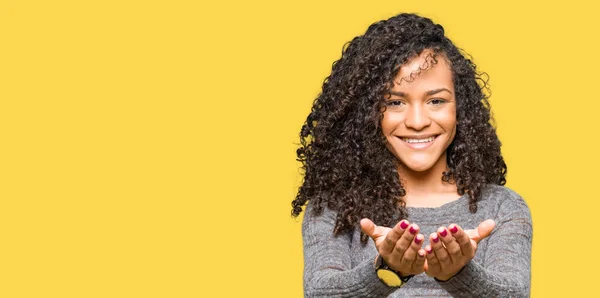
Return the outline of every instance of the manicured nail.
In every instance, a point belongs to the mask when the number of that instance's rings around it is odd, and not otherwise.
[[[414,240],[416,244],[419,244],[424,240],[422,239],[418,236],[414,238],[416,239]]]
[[[415,226],[411,226],[409,230],[411,234],[416,234],[417,230],[413,227]]]
[[[440,231],[440,235],[443,237],[447,236],[447,231],[445,228],[441,233]]]
[[[432,252],[432,248],[431,247],[427,247],[426,250],[428,254],[431,254]]]
[[[457,233],[458,229],[456,225],[455,225],[450,229],[452,233]]]
[[[400,227],[405,230],[408,226],[408,223],[404,221],[403,220],[400,224]]]
[[[432,238],[434,239],[432,239],[434,243],[438,243],[439,241],[439,236],[438,238],[437,234]]]

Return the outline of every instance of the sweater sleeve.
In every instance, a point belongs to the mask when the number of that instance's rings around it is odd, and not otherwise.
[[[336,215],[332,210],[325,208],[321,214],[313,216],[310,201],[305,212],[302,227],[304,254],[304,291],[305,297],[386,297],[397,289],[386,285],[380,281],[375,272],[372,259],[367,259],[351,269],[351,240],[349,234],[334,236],[333,231]]]
[[[488,238],[483,240],[488,242],[482,265],[472,260],[456,275],[447,281],[438,283],[454,297],[530,297],[530,282],[531,276],[530,272],[532,235],[532,222],[530,212],[526,204],[522,198],[513,192],[501,203],[496,219],[497,226]]]

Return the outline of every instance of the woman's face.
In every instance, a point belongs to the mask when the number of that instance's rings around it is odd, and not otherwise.
[[[420,55],[401,66],[400,70],[394,81],[395,83],[391,91],[391,95],[386,98],[386,107],[381,124],[383,133],[387,140],[387,146],[400,162],[402,171],[424,172],[433,168],[446,170],[446,150],[453,140],[456,133],[456,106],[451,69],[445,57],[441,54],[436,57],[437,63],[434,62],[431,51],[426,50]],[[419,74],[414,73],[421,69]]]

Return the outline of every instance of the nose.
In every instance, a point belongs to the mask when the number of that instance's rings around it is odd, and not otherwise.
[[[407,128],[413,129],[417,131],[420,131],[431,125],[431,119],[426,110],[420,105],[410,105],[407,111],[406,117],[404,122]]]

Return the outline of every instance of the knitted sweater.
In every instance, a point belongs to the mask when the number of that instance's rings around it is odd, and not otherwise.
[[[496,226],[491,235],[480,242],[474,258],[456,275],[447,281],[439,282],[423,273],[415,276],[402,288],[389,287],[378,279],[373,262],[377,254],[376,247],[370,238],[367,244],[360,243],[360,228],[358,224],[352,233],[333,236],[336,213],[325,207],[322,213],[315,217],[310,200],[306,208],[302,225],[302,231],[304,251],[304,289],[305,297],[483,297],[528,297],[530,292],[530,272],[532,233],[532,222],[529,210],[524,200],[513,191],[505,187],[496,185],[488,185],[482,192],[482,196],[478,203],[478,211],[474,214],[469,212],[467,195],[436,208],[407,208],[409,222],[418,224],[425,239],[424,248],[428,243],[428,236],[440,227],[455,223],[465,229],[473,229],[486,219],[495,219]]]

